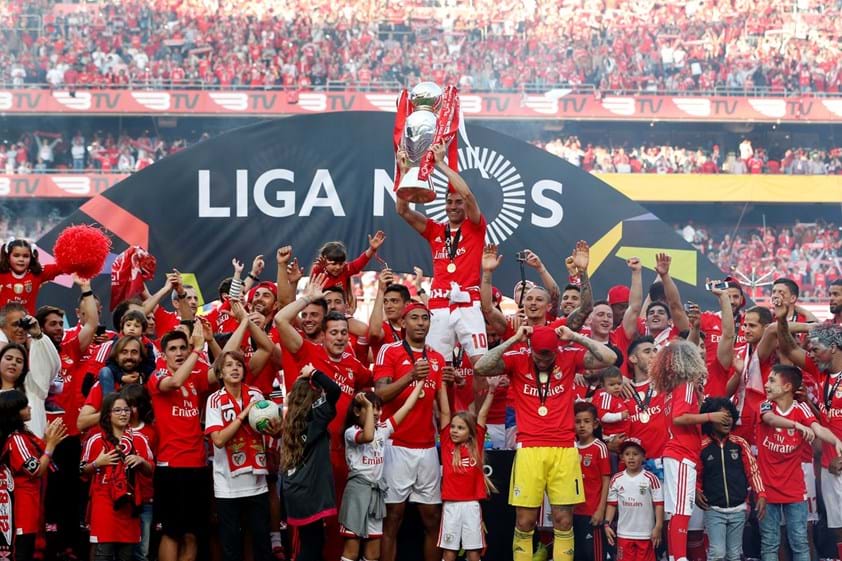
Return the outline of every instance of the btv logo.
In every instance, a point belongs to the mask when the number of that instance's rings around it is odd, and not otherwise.
[[[513,235],[519,226],[526,210],[527,188],[516,166],[504,155],[492,149],[475,146],[471,148],[458,148],[458,170],[466,179],[473,192],[488,223],[485,243],[500,244]],[[557,181],[543,179],[532,184],[529,195],[532,201],[547,212],[549,216],[542,216],[532,213],[530,219],[533,225],[546,228],[557,226],[563,218],[563,208],[558,200],[548,197],[547,193],[562,194],[562,184]],[[423,208],[427,215],[439,222],[446,220],[445,200],[447,193],[447,177],[437,168],[431,178],[438,198]],[[494,217],[495,206],[499,209]]]

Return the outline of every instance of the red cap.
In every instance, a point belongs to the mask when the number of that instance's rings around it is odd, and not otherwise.
[[[258,289],[260,288],[264,288],[270,291],[277,299],[277,287],[274,282],[266,281],[262,281],[251,288],[247,295],[247,303],[252,303]]]
[[[429,309],[424,304],[417,302],[412,302],[407,304],[404,309],[401,317],[406,317],[407,314],[416,309],[420,309],[429,313]]]
[[[611,305],[629,302],[630,290],[626,285],[615,285],[609,289],[607,296],[608,303]]]
[[[557,349],[559,344],[559,340],[555,330],[550,327],[543,326],[533,328],[533,330],[530,341],[532,350],[537,352],[546,351],[553,351]]]
[[[503,296],[501,291],[496,287],[492,287],[492,300],[494,304],[500,304],[502,301]]]

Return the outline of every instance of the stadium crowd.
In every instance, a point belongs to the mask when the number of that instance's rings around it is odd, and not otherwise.
[[[231,276],[221,281],[217,306],[199,315],[197,291],[174,269],[160,287],[146,288],[148,259],[132,247],[113,264],[113,331],[105,328],[104,294],[95,294],[88,279],[76,277],[79,324],[65,329],[65,312],[39,297],[41,285],[74,266],[42,265],[29,242],[17,238],[0,247],[0,463],[0,510],[9,531],[0,532],[0,550],[19,561],[56,553],[65,560],[88,557],[79,534],[86,536],[95,560],[196,560],[200,548],[213,548],[222,559],[241,559],[246,536],[253,559],[395,560],[407,501],[418,508],[424,561],[479,560],[485,548],[482,505],[497,488],[482,470],[487,449],[515,449],[508,499],[516,511],[512,541],[513,561],[532,561],[537,536],[544,527],[554,561],[615,558],[653,561],[665,551],[675,560],[776,558],[783,547],[798,561],[815,556],[820,537],[842,549],[842,280],[826,283],[832,319],[822,324],[799,306],[799,282],[776,277],[770,307],[747,307],[742,285],[731,277],[712,287],[705,306],[684,302],[670,274],[671,256],[659,253],[651,264],[658,281],[645,288],[640,258],[628,259],[629,273],[604,295],[594,295],[589,280],[590,249],[582,240],[571,249],[565,280],[554,280],[537,254],[526,250],[523,259],[538,282],[517,285],[511,297],[520,305],[512,317],[504,314],[492,279],[501,259],[495,246],[484,244],[486,221],[467,183],[443,163],[445,149],[436,146],[436,165],[450,180],[446,221],[435,223],[398,198],[395,210],[431,249],[432,283],[408,289],[388,268],[378,273],[375,301],[367,322],[354,318],[350,281],[389,241],[389,233],[375,232],[362,249],[327,240],[317,256],[295,256],[293,246],[278,247],[273,266],[256,256],[248,270],[235,256]],[[296,290],[305,273],[298,263],[316,257],[303,289]],[[399,152],[397,165],[406,174],[409,158]],[[704,231],[681,232],[705,244]],[[796,247],[782,230],[780,247]]]
[[[611,147],[599,144],[583,143],[577,135],[546,141],[533,141],[533,144],[587,171],[597,173],[694,173],[818,175],[842,174],[842,148],[812,148],[794,147],[773,158],[764,147],[753,146],[750,140],[744,139],[737,145],[723,149],[715,144],[708,149],[663,145],[617,146]]]
[[[758,88],[777,94],[837,93],[842,82],[840,49],[834,27],[841,8],[835,0],[801,0],[793,4],[766,0],[693,0],[686,2],[655,3],[649,0],[506,2],[479,0],[469,3],[414,0],[395,2],[376,0],[302,2],[298,0],[258,0],[243,6],[227,0],[170,0],[81,3],[70,8],[44,0],[2,0],[0,27],[4,39],[0,52],[0,81],[17,87],[41,84],[54,88],[121,87],[323,88],[331,81],[338,88],[365,88],[379,82],[388,86],[417,83],[421,77],[441,83],[458,83],[463,91],[507,91],[588,85],[599,91],[714,91],[743,95]]]

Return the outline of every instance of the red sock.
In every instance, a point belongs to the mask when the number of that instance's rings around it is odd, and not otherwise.
[[[841,561],[842,559],[842,542],[838,542],[837,545],[838,557]]]
[[[670,561],[687,561],[687,549],[688,529],[690,516],[673,514],[669,522],[669,526],[668,535],[669,539],[668,546],[669,557]]]
[[[707,557],[706,544],[706,535],[701,531],[693,531],[688,533],[687,552],[688,561],[706,561]]]

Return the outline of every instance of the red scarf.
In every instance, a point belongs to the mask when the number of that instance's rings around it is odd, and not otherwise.
[[[111,291],[110,310],[114,310],[118,304],[142,293],[144,282],[154,278],[156,267],[156,258],[139,246],[131,246],[116,258],[112,265],[111,276]]]
[[[11,559],[12,555],[13,533],[14,535],[12,495],[14,488],[14,481],[12,473],[9,467],[4,463],[0,465],[0,559]]]
[[[131,505],[134,509],[141,505],[141,496],[135,492],[134,477],[134,471],[128,468],[123,460],[130,455],[136,454],[133,438],[134,434],[131,428],[127,427],[115,448],[119,454],[119,461],[114,466],[108,466],[103,470],[102,483],[109,485],[112,500],[116,509],[125,504]],[[107,440],[103,434],[104,452],[109,452],[112,448],[113,444]]]
[[[228,466],[232,477],[247,473],[255,475],[263,475],[268,474],[265,448],[262,435],[252,429],[247,421],[242,424],[233,437],[227,442],[225,449],[228,461]],[[242,407],[238,402],[224,387],[220,392],[220,405],[222,421],[227,425],[231,423],[237,418],[253,399],[258,400],[263,398],[259,391],[246,385],[241,385]]]

